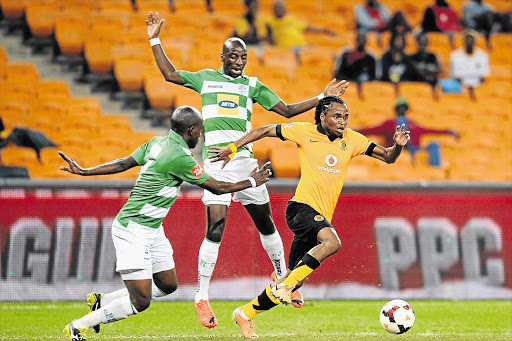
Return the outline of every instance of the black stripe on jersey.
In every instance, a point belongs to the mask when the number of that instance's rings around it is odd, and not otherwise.
[[[368,148],[365,153],[366,155],[371,156],[375,147],[377,146],[373,141]]]
[[[285,141],[287,140],[283,137],[281,129],[282,124],[277,124],[276,127],[276,134],[281,140]]]

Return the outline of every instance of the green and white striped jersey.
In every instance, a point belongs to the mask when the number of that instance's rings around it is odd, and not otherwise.
[[[145,227],[159,228],[173,203],[176,199],[179,191],[179,186],[185,181],[194,184],[202,184],[210,177],[196,161],[183,138],[178,134],[171,130],[168,136],[159,136],[155,137],[135,150],[131,155],[139,165],[143,165],[138,178],[131,192],[127,202],[120,211],[116,218],[124,227],[141,225]]]
[[[202,113],[204,121],[205,137],[205,143],[203,147],[203,158],[207,158],[207,151],[213,146],[225,146],[235,141],[251,130],[251,117],[253,109],[253,103],[257,102],[268,111],[282,100],[277,95],[255,77],[247,77],[244,72],[240,77],[233,78],[225,74],[222,66],[218,71],[210,69],[205,69],[197,72],[179,71],[180,76],[185,86],[194,90],[202,96]],[[244,156],[252,156],[252,145],[249,144],[239,149],[235,157]]]

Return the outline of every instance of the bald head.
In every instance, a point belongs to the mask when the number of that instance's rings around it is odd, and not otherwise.
[[[189,106],[180,106],[172,113],[171,120],[171,129],[182,136],[190,127],[198,125],[202,125],[202,119],[201,115],[199,111],[193,107]]]
[[[223,45],[223,53],[229,53],[230,50],[240,49],[247,50],[247,47],[245,43],[242,39],[235,37],[231,37],[226,40]]]

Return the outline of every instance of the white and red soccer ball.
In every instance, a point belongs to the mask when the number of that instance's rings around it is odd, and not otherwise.
[[[408,331],[413,326],[415,319],[415,314],[413,308],[405,301],[397,299],[389,301],[385,304],[381,310],[380,315],[380,321],[385,330],[393,334],[402,334]]]

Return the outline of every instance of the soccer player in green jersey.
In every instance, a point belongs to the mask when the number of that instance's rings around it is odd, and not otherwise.
[[[168,135],[155,137],[135,150],[130,156],[93,167],[84,169],[62,152],[58,152],[69,165],[61,167],[61,170],[83,176],[112,174],[122,172],[136,166],[143,166],[127,202],[119,212],[112,226],[112,236],[116,252],[116,269],[120,274],[127,288],[104,294],[91,293],[88,297],[90,313],[68,324],[64,331],[71,341],[86,340],[86,330],[92,327],[99,333],[99,325],[118,321],[143,311],[149,307],[151,300],[170,294],[177,289],[177,279],[173,257],[173,249],[162,228],[162,222],[168,213],[178,194],[180,185],[185,181],[199,186],[217,194],[229,193],[261,185],[267,181],[270,175],[267,164],[259,170],[254,170],[249,177],[235,183],[219,181],[212,177],[197,163],[189,149],[195,147],[203,131],[203,120],[198,110],[189,106],[181,106],[174,111],[171,118],[171,129]]]
[[[247,176],[258,163],[253,157],[251,144],[238,149],[231,161],[223,170],[218,163],[211,163],[207,158],[207,151],[213,147],[227,146],[251,130],[252,105],[256,102],[266,109],[288,118],[292,117],[315,107],[321,97],[329,95],[339,96],[343,94],[347,82],[332,80],[321,95],[298,103],[286,104],[271,90],[255,77],[247,76],[243,71],[247,61],[247,49],[245,44],[240,38],[230,38],[225,41],[220,58],[223,65],[219,70],[206,69],[196,72],[178,71],[165,54],[158,38],[164,19],[160,19],[158,13],[148,12],[147,32],[156,62],[165,79],[170,82],[192,89],[202,96],[202,113],[205,124],[205,139],[203,154],[205,170],[217,178],[227,181],[237,181]],[[209,303],[208,290],[210,281],[218,255],[221,240],[224,232],[228,208],[231,202],[231,195],[217,195],[205,189],[203,201],[206,206],[207,222],[206,236],[200,248],[198,260],[198,287],[194,303],[201,323],[206,327],[211,328],[217,326],[217,321]],[[272,218],[266,186],[261,186],[238,192],[233,196],[233,200],[241,202],[249,213],[260,234],[261,243],[272,261],[277,279],[282,278],[286,272],[283,243]],[[303,304],[303,299],[299,292],[295,291],[292,305],[300,308]]]

